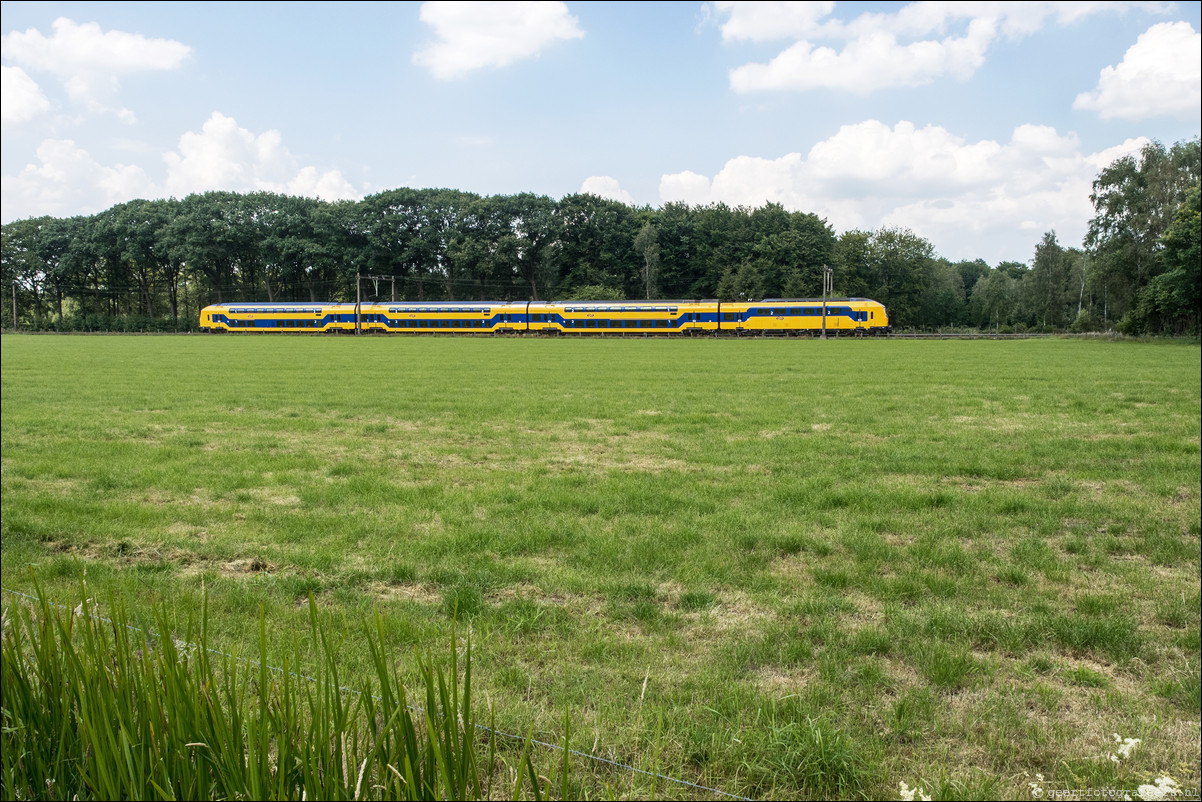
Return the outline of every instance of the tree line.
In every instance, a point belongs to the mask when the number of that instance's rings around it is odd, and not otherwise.
[[[641,208],[583,193],[555,199],[533,194],[483,196],[451,189],[392,189],[355,201],[330,202],[270,193],[207,192],[178,199],[130,201],[91,216],[22,219],[2,227],[3,283],[13,297],[1,306],[3,326],[29,328],[68,330],[194,330],[199,309],[213,302],[354,301],[358,273],[382,278],[362,282],[365,300],[522,300],[815,297],[820,293],[823,265],[833,266],[836,293],[882,301],[899,328],[1076,331],[1114,329],[1132,333],[1197,334],[1199,327],[1199,139],[1166,147],[1156,142],[1107,166],[1093,183],[1094,217],[1081,247],[1063,245],[1052,231],[1043,236],[1029,262],[950,261],[938,256],[930,242],[906,229],[852,230],[839,235],[820,217],[770,204],[755,208],[675,203]]]

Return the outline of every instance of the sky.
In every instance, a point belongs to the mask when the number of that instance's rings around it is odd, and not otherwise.
[[[395,187],[447,187],[486,195],[531,192],[557,198],[583,191],[642,207],[677,202],[755,207],[770,201],[824,218],[836,232],[904,227],[929,240],[943,258],[1029,262],[1045,231],[1067,246],[1080,246],[1092,214],[1090,187],[1101,168],[1155,140],[1167,145],[1198,137],[1202,115],[1202,4],[1195,2],[925,2],[903,3],[767,2],[459,2],[420,3],[0,2],[2,138],[0,220],[92,214],[132,199],[175,197],[212,190],[268,191],[330,199],[357,199]]]

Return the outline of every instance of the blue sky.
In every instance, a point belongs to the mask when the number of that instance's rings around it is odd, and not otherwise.
[[[1092,211],[1088,186],[1101,167],[1152,139],[1170,144],[1198,136],[1202,111],[1202,6],[1198,3],[336,3],[4,3],[2,9],[3,122],[0,215],[4,222],[31,216],[89,214],[137,197],[177,197],[208,190],[266,190],[334,199],[360,197],[397,186],[451,187],[483,194],[534,192],[554,197],[585,190],[638,205],[721,202],[751,206],[773,201],[826,218],[837,231],[900,225],[925,237],[946,257],[1028,261],[1043,232],[1054,229],[1064,244],[1079,245]]]

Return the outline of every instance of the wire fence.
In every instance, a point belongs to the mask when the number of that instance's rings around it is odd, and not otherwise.
[[[475,727],[481,732],[517,742],[528,742],[552,751],[565,752],[575,757],[602,765],[693,790],[705,792],[721,798],[753,802],[752,798],[734,794],[715,788],[657,772],[651,771],[607,758],[565,747],[557,744],[503,731],[477,723]],[[257,667],[263,667],[263,662],[204,646],[206,652]],[[267,664],[266,668],[275,673],[317,684],[321,681],[310,676]],[[125,623],[126,629],[157,640],[170,637]],[[36,597],[22,592],[0,587],[0,591],[16,598],[37,602],[41,601]],[[358,696],[362,695],[363,691],[340,685],[337,690]],[[115,627],[117,622],[92,612],[94,619]],[[58,609],[71,611],[75,609],[45,599],[46,603]],[[410,711],[425,715],[425,709],[418,706],[408,705]],[[197,644],[183,642],[183,644],[194,649],[202,648]],[[382,699],[373,696],[378,702]]]

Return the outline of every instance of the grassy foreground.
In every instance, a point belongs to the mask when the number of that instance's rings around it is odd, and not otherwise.
[[[211,645],[257,657],[260,608],[267,619],[267,659],[324,659],[311,634],[306,598],[313,592],[323,626],[342,633],[337,664],[351,687],[377,672],[358,623],[381,610],[381,634],[410,681],[421,676],[412,652],[446,643],[455,611],[472,638],[474,695],[495,705],[498,729],[561,744],[566,711],[573,748],[745,796],[760,797],[894,797],[901,781],[940,797],[1026,797],[1038,773],[1046,788],[1132,788],[1168,773],[1187,789],[1200,784],[1200,348],[1183,344],[1067,342],[644,341],[4,336],[0,380],[0,539],[3,587],[72,599],[83,577],[98,602],[124,597],[132,621],[152,625],[160,604],[186,622],[208,589]],[[578,795],[705,797],[697,790],[606,767],[580,767]],[[1141,743],[1118,752],[1114,735]]]
[[[98,616],[86,594],[75,609],[50,605],[39,592],[28,608],[11,597],[4,600],[2,660],[4,707],[0,782],[4,799],[164,799],[337,800],[341,799],[470,800],[492,797],[495,768],[477,756],[468,649],[461,692],[453,643],[450,680],[432,661],[423,666],[425,694],[409,695],[369,626],[363,630],[378,673],[361,689],[340,689],[337,659],[329,636],[319,625],[310,596],[310,640],[322,643],[323,659],[314,678],[267,667],[265,621],[260,621],[260,659],[251,664],[208,647],[206,615],[186,627],[179,638],[154,636],[125,624],[124,607],[118,604],[110,619]],[[160,617],[159,632],[171,632],[170,622]]]

